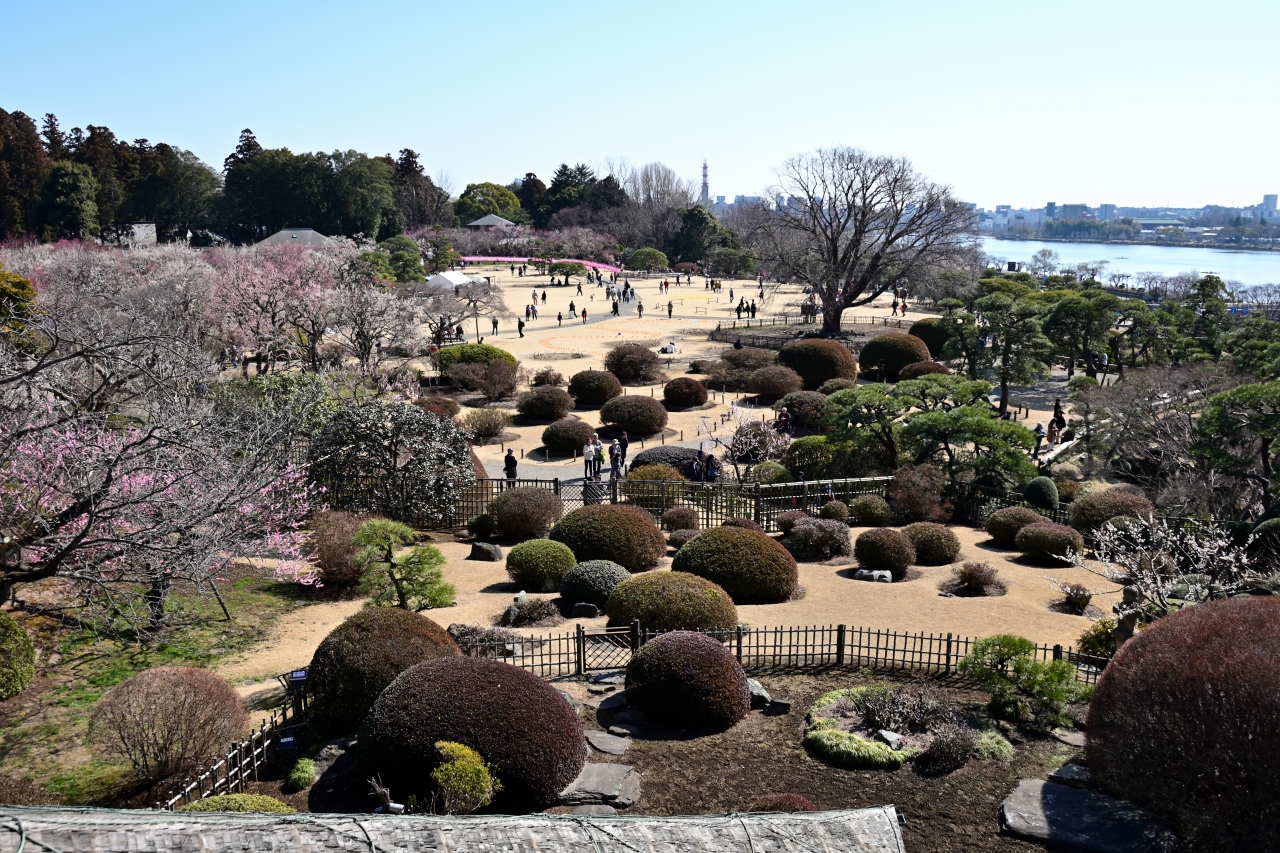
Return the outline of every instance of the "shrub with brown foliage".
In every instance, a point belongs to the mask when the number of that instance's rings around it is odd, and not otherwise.
[[[533,374],[529,384],[535,387],[548,386],[557,387],[564,384],[564,378],[562,374],[552,367],[543,367]]]
[[[791,368],[802,377],[804,388],[815,390],[831,379],[856,380],[859,365],[848,347],[834,340],[815,338],[811,338],[785,343],[778,354],[778,363]]]
[[[932,521],[946,521],[950,516],[950,507],[944,504],[941,494],[947,483],[946,475],[935,465],[905,465],[898,469],[886,490],[887,501],[894,511],[907,522]]]
[[[904,366],[899,373],[899,382],[919,378],[926,375],[945,375],[951,372],[944,364],[932,361],[921,361]]]
[[[1047,520],[1034,510],[1027,507],[1019,507],[1015,506],[998,509],[989,516],[985,529],[988,534],[998,544],[1005,547],[1013,547],[1018,533],[1026,525],[1045,522]]]
[[[685,630],[720,631],[732,630],[737,623],[736,607],[727,592],[714,583],[691,574],[671,571],[650,573],[634,576],[615,587],[609,596],[606,607],[609,627],[629,626],[637,619],[645,629],[657,631]]]
[[[488,511],[503,534],[508,537],[519,540],[533,539],[545,536],[550,527],[562,517],[564,509],[562,498],[550,490],[532,487],[522,487],[503,491],[489,502]]]
[[[643,345],[634,343],[624,343],[615,347],[606,354],[603,362],[605,369],[614,375],[622,384],[643,384],[656,381],[661,375],[660,359],[656,352]]]
[[[840,522],[848,522],[850,513],[849,508],[844,502],[837,500],[832,500],[823,504],[819,511],[819,518],[834,520]]]
[[[800,390],[803,384],[800,375],[790,368],[778,365],[758,369],[750,374],[747,380],[747,387],[750,392],[762,398],[769,399],[778,399]]]
[[[1063,594],[1065,606],[1077,614],[1082,614],[1090,605],[1093,593],[1088,587],[1083,584],[1072,582],[1061,583],[1060,589]]]
[[[849,528],[846,522],[823,518],[806,518],[798,520],[793,526],[790,535],[783,539],[782,545],[798,559],[817,561],[825,560],[852,553]]]
[[[1059,496],[1060,503],[1070,503],[1084,493],[1085,484],[1081,481],[1065,478],[1059,478],[1054,480]]]
[[[1064,558],[1068,551],[1078,554],[1083,552],[1084,544],[1082,536],[1073,528],[1050,522],[1042,522],[1023,526],[1015,536],[1015,546],[1027,559],[1040,565],[1051,566],[1068,566],[1073,564]]]
[[[687,530],[698,530],[700,526],[698,510],[691,506],[677,506],[667,510],[662,516],[661,525],[666,531]]]
[[[785,406],[795,425],[806,428],[816,428],[821,426],[826,413],[826,396],[817,391],[797,391],[788,394],[779,400],[773,405],[774,409],[780,411]]]
[[[457,644],[441,626],[426,616],[396,607],[370,607],[356,613],[328,634],[315,650],[308,670],[307,687],[311,694],[313,713],[326,724],[341,732],[355,733],[380,693],[403,671],[426,660],[460,654]]]
[[[984,562],[969,561],[959,566],[954,566],[952,570],[957,587],[957,591],[974,596],[985,596],[1002,594],[1005,590],[1005,586],[998,576],[998,570]]]
[[[918,522],[902,527],[901,531],[911,541],[916,553],[916,564],[924,566],[947,565],[955,561],[960,551],[961,546],[958,538],[952,530],[944,525],[932,522]]]
[[[850,516],[857,525],[875,527],[888,526],[892,521],[892,511],[887,501],[879,495],[868,494],[855,497],[849,503]]]
[[[358,583],[363,572],[363,566],[355,563],[353,559],[358,549],[352,544],[352,539],[369,516],[343,511],[324,510],[316,513],[312,518],[310,539],[316,553],[317,564],[324,588],[343,589],[353,587]]]
[[[817,806],[804,796],[790,793],[766,794],[753,801],[745,811],[751,812],[801,812],[818,811]]]
[[[819,393],[829,396],[839,391],[858,387],[856,380],[850,379],[842,379],[838,378],[829,380],[825,382],[817,389]]]
[[[677,630],[658,637],[642,646],[627,665],[626,692],[628,705],[639,710],[653,720],[670,725],[697,728],[707,727],[726,728],[745,717],[750,710],[751,698],[746,676],[733,654],[717,640],[705,634]]]
[[[585,370],[573,375],[568,383],[568,391],[579,407],[588,406],[599,406],[622,394],[622,387],[617,377],[607,371],[593,370]]]
[[[461,410],[460,404],[451,398],[443,395],[422,396],[413,401],[414,405],[441,418],[450,419],[456,416]]]
[[[795,524],[802,520],[810,517],[808,513],[802,510],[789,510],[779,514],[776,519],[780,530],[784,536],[790,535]]]
[[[696,529],[673,530],[667,537],[667,541],[670,546],[678,550],[703,531]]]
[[[504,358],[495,358],[486,365],[463,363],[451,366],[444,373],[455,385],[469,391],[479,391],[485,399],[492,402],[508,398],[515,393],[518,382],[518,367]]]
[[[538,386],[522,395],[517,403],[517,411],[525,417],[533,420],[552,421],[565,417],[573,407],[574,401],[564,389],[550,385]]]
[[[468,657],[448,657],[420,663],[405,672],[381,694],[368,715],[360,737],[361,763],[365,778],[377,774],[399,796],[429,797],[432,771],[443,759],[434,743],[448,740],[471,747],[495,768],[504,790],[498,801],[508,813],[539,810],[554,803],[560,791],[578,775],[587,758],[583,727],[575,711],[551,685],[529,672],[499,661]]]
[[[932,734],[933,738],[929,745],[916,759],[916,766],[928,775],[940,775],[956,771],[965,766],[973,755],[977,744],[977,734],[969,727],[952,723],[944,723],[936,728]]]
[[[751,519],[740,517],[734,517],[722,522],[721,527],[741,528],[763,533],[765,529]]]
[[[788,600],[794,592],[798,579],[798,569],[794,557],[779,543],[760,531],[723,526],[705,532],[682,547],[672,562],[672,572],[687,572],[709,580],[727,591],[736,604],[778,603]]]
[[[1096,784],[1102,789],[1148,808],[1172,821],[1188,851],[1280,850],[1280,701],[1280,597],[1235,598],[1199,604],[1161,618],[1122,645],[1099,679],[1090,706],[1086,756]]]
[[[463,426],[473,434],[476,438],[485,439],[495,438],[502,435],[511,421],[511,413],[505,410],[490,408],[470,409],[462,420]]]
[[[725,349],[720,356],[721,360],[735,369],[750,372],[774,364],[777,356],[774,351],[761,348],[745,347],[741,349]]]
[[[621,565],[631,572],[642,572],[656,567],[666,554],[666,542],[652,515],[637,507],[609,504],[583,506],[565,515],[549,532],[548,538],[561,542],[569,547],[579,561],[598,560],[610,560]]]
[[[104,753],[128,761],[144,779],[159,780],[193,768],[245,734],[250,722],[244,702],[227,681],[208,670],[193,667],[163,666],[142,671],[112,688],[98,700],[90,719],[89,738]]]
[[[666,426],[668,419],[668,413],[665,407],[655,398],[643,396],[621,396],[608,401],[600,409],[600,418],[602,423],[616,425],[620,428],[638,437],[650,436],[661,432]]]
[[[1131,490],[1120,487],[1114,487],[1103,491],[1087,493],[1078,497],[1071,503],[1069,511],[1069,522],[1072,527],[1087,534],[1096,530],[1109,520],[1119,516],[1135,518],[1144,517],[1152,513],[1153,505],[1146,497]]]
[[[878,379],[898,380],[900,371],[908,365],[932,359],[928,347],[921,339],[902,332],[889,332],[871,339],[863,347],[859,356],[859,366],[862,372],[869,374]]]
[[[574,418],[563,418],[551,424],[544,429],[541,437],[544,447],[552,451],[566,453],[578,451],[589,441],[596,429],[584,421]]]
[[[892,528],[882,527],[865,531],[858,536],[854,545],[854,553],[860,567],[873,571],[889,571],[895,582],[904,579],[908,567],[914,563],[916,558],[914,547],[909,539],[901,532]]]
[[[674,409],[685,409],[700,406],[706,403],[708,396],[706,387],[701,383],[688,377],[679,377],[667,383],[663,389],[663,399],[668,407]]]

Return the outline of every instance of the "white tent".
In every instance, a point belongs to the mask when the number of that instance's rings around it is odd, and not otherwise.
[[[448,286],[452,287],[470,283],[478,280],[483,282],[482,278],[471,276],[459,271],[447,271],[436,274],[430,277],[427,282],[430,285]]]

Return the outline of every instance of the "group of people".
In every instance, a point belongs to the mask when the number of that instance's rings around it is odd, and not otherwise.
[[[1048,447],[1057,446],[1062,430],[1068,425],[1060,399],[1055,399],[1053,415],[1049,423],[1048,431],[1045,429],[1042,423],[1037,422],[1033,431],[1036,443],[1032,456],[1033,459],[1038,459],[1041,451],[1042,445],[1047,439]]]
[[[583,445],[584,479],[588,481],[600,481],[601,471],[606,460],[606,449],[598,434],[593,433],[592,438]],[[607,448],[607,455],[610,468],[610,479],[619,479],[625,467],[627,454],[629,447],[629,438],[627,432],[623,431],[620,436],[612,441]]]
[[[745,297],[740,297],[739,302],[735,309],[738,319],[741,320],[744,313],[750,318],[755,319],[757,311],[757,305],[754,299],[749,303],[746,302]]]
[[[690,482],[716,482],[721,475],[721,467],[719,462],[713,454],[709,454],[699,449],[695,457],[688,460],[685,464],[682,472]]]

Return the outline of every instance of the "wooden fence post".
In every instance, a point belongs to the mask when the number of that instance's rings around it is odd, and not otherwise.
[[[735,646],[736,644],[735,654],[739,664],[741,664],[742,658],[742,649],[743,629],[741,624],[735,625]]]
[[[952,651],[953,637],[952,633],[948,633],[946,637],[946,652],[944,672],[949,675],[952,670]]]
[[[583,676],[585,669],[585,630],[581,623],[578,623],[576,627],[576,675]]]
[[[754,504],[754,520],[756,524],[762,526],[761,487],[759,482],[754,484],[753,492]]]
[[[641,645],[641,622],[637,619],[631,623],[631,632],[630,636],[631,644],[631,650],[633,655],[638,651]]]
[[[610,478],[610,490],[611,488],[610,502],[615,504],[618,503],[618,478]]]
[[[845,664],[846,630],[846,624],[839,624],[837,630],[836,666]]]
[[[560,496],[561,492],[561,485],[559,477],[553,479],[553,490],[555,495]]]
[[[1055,644],[1052,649],[1053,661],[1061,661],[1063,657],[1063,646],[1060,644]]]

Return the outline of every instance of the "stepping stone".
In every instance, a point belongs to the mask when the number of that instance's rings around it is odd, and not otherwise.
[[[582,805],[575,808],[569,813],[579,815],[592,815],[605,816],[618,814],[617,809],[611,806],[605,805]]]
[[[639,801],[641,793],[641,773],[633,770],[624,780],[614,804],[617,808],[627,808]]]
[[[623,755],[631,744],[630,738],[617,736],[612,734],[595,730],[587,730],[585,734],[588,742],[596,749],[604,753],[612,755]]]
[[[1057,768],[1048,775],[1048,781],[1075,787],[1088,788],[1091,782],[1091,774],[1088,768],[1080,764],[1070,763]]]
[[[1022,781],[1001,806],[999,815],[1002,831],[1052,847],[1085,853],[1170,853],[1177,841],[1166,824],[1136,806],[1098,793],[1036,779]]]
[[[627,706],[625,691],[622,691],[609,696],[606,698],[597,706],[600,711],[607,713],[616,713],[624,710]]]
[[[628,709],[615,714],[613,722],[620,725],[639,726],[643,726],[646,722],[644,714],[638,710]]]
[[[1077,747],[1084,748],[1086,741],[1086,736],[1084,732],[1072,729],[1060,729],[1054,729],[1051,733],[1054,738],[1065,744]]]
[[[503,555],[500,546],[490,543],[473,543],[471,549],[468,559],[473,560],[498,562],[502,560]]]
[[[641,728],[632,724],[624,724],[612,724],[608,729],[608,733],[620,737],[629,737],[637,735],[641,732]]]
[[[587,763],[576,779],[560,793],[560,803],[566,805],[614,804],[623,792],[624,785],[634,771],[630,765],[608,763]]]
[[[605,697],[597,695],[590,695],[582,700],[582,706],[594,709],[599,709]]]
[[[593,685],[595,684],[587,686],[588,693],[592,695],[604,695],[615,692],[618,688],[614,685],[605,684],[603,685]]]
[[[769,705],[772,700],[769,694],[758,680],[748,678],[747,682],[751,697],[751,708],[756,709],[763,708]]]
[[[588,679],[592,684],[599,684],[620,686],[624,685],[626,676],[624,671],[614,671],[610,672],[604,672],[591,675]]]

